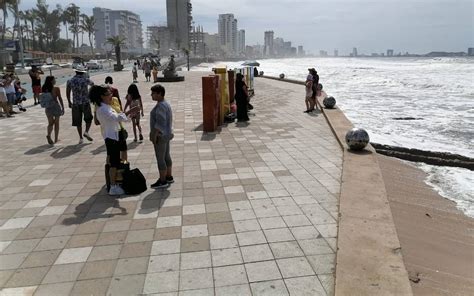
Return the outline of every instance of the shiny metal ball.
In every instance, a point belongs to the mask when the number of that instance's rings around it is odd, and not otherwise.
[[[369,136],[366,130],[365,130],[361,128],[353,128],[347,132],[345,138],[345,140],[347,144],[351,150],[361,150],[365,148],[369,142],[370,140]]]
[[[325,107],[325,108],[330,109],[334,108],[334,107],[336,103],[336,101],[334,97],[331,96],[329,97],[324,98],[323,103]]]
[[[285,74],[283,73],[282,72],[279,76],[280,79],[284,79],[285,78]]]

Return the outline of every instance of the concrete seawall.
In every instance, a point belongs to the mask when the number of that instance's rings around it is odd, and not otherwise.
[[[340,109],[328,109],[320,108],[343,151],[343,168],[339,209],[340,213],[339,222],[335,288],[335,295],[413,295],[406,269],[402,257],[400,244],[395,227],[383,179],[374,148],[370,144],[363,152],[354,152],[350,151],[344,141],[345,133],[353,126]],[[302,81],[263,76],[265,78],[304,85]],[[323,97],[318,97],[318,105],[322,106]]]

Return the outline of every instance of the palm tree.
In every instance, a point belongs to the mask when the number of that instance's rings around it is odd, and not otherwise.
[[[91,16],[83,15],[83,17],[81,21],[81,26],[82,31],[87,33],[91,49],[92,56],[93,55],[94,55],[92,39],[92,34],[94,34],[96,30],[95,29],[95,25],[96,21],[94,17],[95,16]]]
[[[36,50],[36,31],[35,24],[37,16],[36,10],[32,9],[30,9],[25,11],[25,20],[30,22],[31,31],[32,49],[35,50]]]
[[[125,45],[127,43],[125,42],[126,38],[125,37],[117,36],[114,36],[107,38],[106,43],[110,44],[114,47],[116,56],[117,64],[117,68],[116,66],[115,70],[118,71],[122,70],[121,61],[121,47]]]
[[[80,18],[80,7],[74,4],[70,4],[66,10],[70,17],[70,32],[73,33],[73,48],[75,43],[77,49],[79,46],[79,36],[80,30],[79,26]]]

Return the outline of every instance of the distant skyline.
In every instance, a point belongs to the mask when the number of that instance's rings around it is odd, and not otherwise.
[[[238,20],[238,28],[246,30],[246,45],[263,44],[265,30],[274,30],[275,37],[281,37],[288,41],[292,41],[293,46],[303,45],[306,52],[317,54],[321,49],[331,53],[337,48],[341,56],[349,53],[357,46],[359,53],[384,52],[388,49],[394,49],[395,53],[406,52],[422,54],[432,51],[467,51],[467,47],[474,47],[474,1],[470,0],[340,0],[325,1],[315,0],[245,0],[237,1],[191,0],[193,7],[193,17],[195,25],[202,25],[207,33],[217,33],[218,14],[233,13]],[[91,0],[76,0],[76,5],[80,6],[82,12],[92,16],[92,8],[96,6],[113,9],[129,10],[140,15],[145,32],[147,26],[155,24],[166,24],[166,1],[133,0],[133,8],[125,4],[129,1],[103,0],[99,2]],[[20,9],[28,9],[36,5],[37,0],[21,0]],[[73,1],[45,0],[51,9],[58,4],[64,6]]]

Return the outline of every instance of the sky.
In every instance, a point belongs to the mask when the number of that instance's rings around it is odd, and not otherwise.
[[[474,47],[474,0],[323,0],[244,0],[236,1],[214,0],[191,0],[193,7],[193,17],[195,25],[202,25],[206,32],[217,33],[217,24],[218,14],[233,13],[238,20],[238,29],[246,30],[246,45],[263,44],[265,30],[273,30],[275,37],[281,37],[288,41],[292,41],[293,46],[303,45],[307,52],[317,53],[321,50],[326,50],[331,54],[337,48],[340,54],[349,54],[354,46],[358,48],[359,53],[385,52],[389,48],[396,52],[425,53],[433,51],[467,51],[467,47]],[[92,14],[92,8],[99,5],[104,8],[130,10],[140,15],[145,32],[147,25],[166,24],[166,0],[74,0],[85,14]],[[59,4],[65,7],[72,0],[45,0],[52,8]],[[27,9],[36,5],[36,0],[21,0],[20,9]]]

